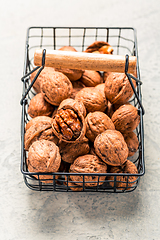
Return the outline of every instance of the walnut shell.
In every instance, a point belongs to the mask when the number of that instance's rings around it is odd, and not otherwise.
[[[105,86],[105,90],[104,88],[106,98],[112,103],[115,104],[121,104],[121,105],[127,102],[132,97],[133,93],[133,91],[129,81],[127,77],[124,73],[119,73],[111,72],[108,76],[107,74],[107,78],[105,81],[105,72],[104,74]],[[133,82],[133,83],[136,88],[136,83],[134,79]]]
[[[44,95],[45,100],[51,104],[57,106],[65,99],[69,97],[70,97],[72,90],[73,89],[72,84],[68,78],[67,76],[66,76],[62,73],[54,71],[52,75],[50,74],[46,75],[41,84],[41,91]]]
[[[113,113],[111,120],[113,121],[113,122],[115,126],[116,130],[121,131],[119,132],[125,133],[133,131],[139,125],[140,121],[140,116],[138,115],[138,111],[136,107],[135,107],[130,104],[125,104],[121,106]]]
[[[103,162],[96,156],[94,155],[89,154],[82,156],[78,157],[70,167],[70,173],[95,173],[93,174],[100,173],[106,173],[107,171],[107,165]],[[106,176],[102,176],[100,177],[93,175],[95,176],[90,175],[92,176],[85,176],[84,179],[85,183],[85,187],[88,187],[97,186],[98,182],[98,177],[99,179],[99,185],[103,184],[104,179],[105,181]],[[76,181],[76,183],[74,184],[78,185],[83,186],[83,176],[81,175],[70,175],[70,178],[74,181]]]
[[[54,106],[52,105],[44,99],[44,97],[42,93],[38,93],[38,94],[34,96],[31,100],[29,104],[28,111],[28,113],[32,119],[33,118],[39,116],[51,116],[52,113],[54,109]]]
[[[99,111],[95,111],[95,112],[92,113],[92,112],[87,115],[85,119],[86,125],[86,137],[92,142],[94,142],[95,138],[101,133],[108,129],[114,130],[115,128],[115,127],[111,119],[104,113]]]
[[[106,101],[104,101],[104,97],[102,93],[97,89],[94,87],[86,87],[82,89],[76,94],[76,95],[75,99],[83,102],[84,106],[85,106],[87,111],[89,112],[100,111],[104,112],[107,106],[106,105]]]
[[[59,149],[53,142],[46,140],[39,140],[41,141],[36,141],[31,145],[29,149],[28,154],[27,164],[29,172],[39,172],[43,173],[50,172],[57,172],[60,166],[61,161],[61,157],[59,153]],[[47,183],[53,182],[52,180],[46,181],[43,180],[49,179],[53,179],[53,176],[51,175],[39,175],[39,179]]]
[[[130,190],[133,185],[136,184],[137,178],[137,176],[128,176],[122,175],[124,176],[116,176],[116,188],[120,190]],[[117,166],[111,167],[109,172],[112,173],[120,173],[124,174],[125,173],[134,174],[138,174],[138,172],[137,168],[134,163],[133,164],[130,160],[126,160],[126,161],[123,165],[119,166]],[[108,180],[110,180],[109,184],[113,187],[114,187],[114,176],[110,176],[109,178],[108,176]]]
[[[86,115],[86,109],[84,105],[81,101],[75,100],[71,98],[66,98],[68,99],[63,100],[60,104],[58,108],[58,109],[62,109],[64,107],[68,107],[66,106],[71,107],[72,107],[81,114],[85,117]]]
[[[137,151],[139,146],[139,142],[137,136],[134,132],[128,132],[130,133],[123,134],[125,142],[127,143],[127,148],[128,146],[129,152],[128,157],[130,157],[134,155]]]
[[[81,78],[83,72],[82,70],[72,69],[56,68],[55,69],[55,70],[61,72],[67,76],[70,80],[71,81],[76,81]],[[58,50],[65,51],[72,51],[77,52],[77,51],[74,47],[70,46],[64,46],[62,47]]]
[[[113,53],[113,49],[109,43],[108,42],[100,41],[96,41],[94,42],[90,45],[89,45],[85,51],[85,52],[89,53],[96,52],[98,51],[99,53],[106,54],[111,54]]]
[[[42,71],[40,73],[38,77],[33,85],[33,89],[34,89],[36,93],[40,93],[41,91],[41,84],[43,80],[46,76],[48,74],[52,75],[55,70],[53,69],[55,68],[49,67],[44,67]],[[34,79],[39,70],[39,69],[37,70],[32,73],[31,72],[30,79],[31,83]]]
[[[72,143],[62,142],[59,144],[59,148],[61,157],[64,162],[73,163],[76,158],[80,156],[88,154],[90,149],[88,140],[89,139],[85,138],[84,139],[78,142]]]
[[[85,70],[82,75],[81,79],[79,80],[87,87],[94,87],[99,84],[103,82],[103,79],[100,73],[96,71],[89,70]]]
[[[97,136],[94,142],[95,151],[98,156],[106,163],[109,165],[114,166],[119,166],[123,164],[126,160],[128,156],[128,148],[123,136],[119,131],[113,130],[106,130],[106,131],[102,133]]]
[[[54,134],[52,130],[52,126],[51,124],[53,120],[48,117],[47,119],[40,118],[37,120],[32,122],[29,128],[28,127],[25,133],[24,140],[25,150],[29,151],[29,148],[34,141],[40,140],[42,139],[49,140],[57,144],[59,140],[58,139]]]
[[[52,127],[54,134],[62,141],[73,143],[76,141],[79,141],[83,139],[85,135],[86,131],[86,127],[85,123],[84,116],[83,117],[84,111],[83,104],[75,100],[71,99],[68,99],[63,102],[60,105],[58,109],[56,114],[53,116],[53,120]]]
[[[34,118],[33,118],[27,123],[25,127],[25,131],[27,131],[31,126],[40,122],[42,122],[42,125],[44,123],[45,125],[45,122],[51,125],[53,121],[54,120],[50,117],[46,116],[38,116]]]

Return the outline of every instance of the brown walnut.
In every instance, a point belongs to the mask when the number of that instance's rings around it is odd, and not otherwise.
[[[69,142],[79,141],[82,140],[85,135],[86,129],[85,121],[84,118],[83,114],[84,114],[83,108],[81,108],[78,101],[71,99],[66,99],[65,102],[62,102],[59,107],[56,114],[53,117],[53,121],[52,126],[54,134],[62,141]],[[81,106],[83,105],[80,102]]]
[[[103,82],[103,79],[100,73],[96,71],[89,70],[85,70],[82,75],[81,79],[79,80],[87,87],[94,87],[99,84]]]
[[[119,166],[123,164],[126,160],[128,156],[128,148],[123,136],[119,131],[113,130],[106,130],[97,136],[94,142],[95,151],[98,156],[106,163],[109,165],[114,166]]]
[[[97,88],[93,87],[86,87],[82,89],[76,94],[76,95],[75,99],[83,102],[84,106],[85,106],[87,111],[89,112],[100,111],[104,112],[107,106],[106,105],[106,101],[104,101],[104,97],[102,93]]]
[[[125,133],[133,131],[139,125],[140,121],[140,116],[138,114],[138,109],[130,104],[125,104],[121,106],[113,113],[111,120],[113,121],[113,122],[115,126],[116,130],[121,131],[119,132]]]
[[[41,91],[44,95],[45,100],[51,104],[57,106],[65,99],[69,97],[70,97],[72,90],[73,89],[72,84],[68,78],[67,76],[66,76],[62,73],[54,71],[53,74],[48,74],[43,80],[41,84]]]
[[[137,136],[134,132],[128,132],[130,133],[123,134],[125,142],[126,142],[128,147],[129,151],[128,157],[130,157],[134,155],[137,151],[139,146],[139,142]]]
[[[130,190],[133,185],[135,185],[138,177],[136,176],[132,176],[121,175],[117,176],[116,177],[116,188],[119,190]],[[138,174],[138,171],[136,165],[129,160],[125,160],[127,161],[123,164],[124,165],[111,167],[109,172],[112,173],[119,173],[123,174],[127,173],[132,174]],[[108,180],[110,180],[109,184],[113,187],[114,187],[114,176],[110,176],[109,178],[108,176]]]
[[[101,133],[108,129],[114,130],[115,128],[115,127],[111,119],[104,113],[99,111],[94,111],[96,112],[91,112],[87,115],[85,119],[86,125],[86,137],[92,142],[94,142],[95,138]]]
[[[103,162],[96,156],[94,155],[89,154],[82,156],[78,157],[70,167],[70,173],[104,173],[104,175],[107,171],[107,165]],[[97,186],[98,182],[98,176],[92,175],[90,176],[85,176],[84,179],[85,183],[84,186],[86,187]],[[75,184],[82,186],[83,186],[83,176],[81,175],[70,175],[70,179],[71,177],[72,181],[75,181]],[[100,177],[99,178],[99,185],[102,185],[104,180],[105,180],[106,176],[102,176]]]
[[[45,140],[49,140],[57,144],[59,140],[58,139],[55,135],[52,130],[52,125],[51,125],[53,121],[54,120],[49,117],[44,118],[44,116],[40,116],[42,117],[37,117],[32,119],[36,119],[35,121],[29,120],[32,121],[27,123],[31,125],[26,125],[27,129],[25,133],[24,139],[25,149],[25,150],[29,151],[28,150],[32,143],[38,140],[45,139]]]
[[[105,72],[104,75],[105,86],[104,90],[106,98],[112,103],[115,104],[121,104],[121,105],[127,102],[132,97],[133,93],[133,91],[129,81],[127,77],[124,73],[118,73],[112,72],[108,75],[108,72],[107,74],[107,79],[105,79]],[[136,83],[134,79],[133,82],[133,83],[136,88]]]
[[[61,157],[59,153],[59,149],[53,142],[46,140],[39,140],[41,141],[36,141],[31,145],[29,149],[28,154],[27,164],[29,172],[39,172],[43,173],[50,172],[57,172],[60,166],[61,161]],[[39,179],[45,182],[46,183],[53,183],[53,180],[46,180],[49,179],[53,179],[53,176],[51,175],[39,175]],[[37,177],[36,174],[35,177]]]
[[[34,89],[36,93],[40,93],[41,91],[41,84],[44,78],[46,78],[46,75],[50,74],[51,75],[55,72],[54,68],[50,67],[44,67],[42,71],[40,73],[38,77],[33,85],[33,89]],[[34,79],[39,70],[39,69],[37,70],[32,73],[31,72],[30,79],[31,83]]]
[[[80,156],[88,154],[90,149],[89,144],[89,142],[87,138],[83,138],[82,140],[74,143],[62,142],[59,144],[59,148],[61,157],[64,162],[73,163],[76,158]]]
[[[54,109],[54,106],[52,105],[44,99],[44,97],[42,93],[38,93],[38,94],[34,96],[31,100],[29,104],[28,110],[28,114],[33,118],[39,116],[51,116],[52,113]]]

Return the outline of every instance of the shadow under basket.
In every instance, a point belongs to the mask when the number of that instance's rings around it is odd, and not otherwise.
[[[98,28],[90,27],[30,27],[27,31],[27,35],[25,49],[25,54],[23,76],[21,80],[23,85],[21,106],[22,104],[21,131],[21,171],[24,177],[24,181],[28,188],[39,191],[77,192],[75,191],[86,192],[98,192],[121,193],[134,191],[137,187],[141,176],[143,176],[145,172],[144,155],[144,141],[143,118],[144,110],[141,103],[142,101],[141,86],[138,55],[136,31],[134,28],[126,27],[102,27]],[[138,151],[131,157],[127,159],[131,160],[136,165],[138,172],[137,174],[119,173],[103,173],[99,174],[87,173],[68,173],[63,172],[53,173],[32,173],[28,171],[27,164],[27,152],[24,147],[24,143],[25,127],[30,118],[28,114],[28,109],[29,103],[35,93],[32,87],[30,87],[30,73],[35,68],[34,63],[34,52],[38,49],[44,49],[57,50],[61,47],[70,45],[80,52],[82,52],[91,44],[96,41],[106,41],[112,46],[116,55],[135,56],[137,59],[136,65],[137,83],[134,94],[130,100],[130,103],[137,108],[140,116],[140,122],[138,126],[135,130],[139,143]],[[71,180],[73,175],[80,176],[82,181],[78,182]],[[116,186],[120,181],[121,187]],[[119,176],[123,177],[119,181]],[[135,180],[131,183],[131,178]],[[89,183],[88,179],[93,179]],[[125,68],[123,72],[127,72]]]

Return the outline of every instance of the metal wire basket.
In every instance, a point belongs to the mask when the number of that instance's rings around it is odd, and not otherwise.
[[[25,49],[25,54],[23,76],[22,78],[23,86],[22,98],[21,103],[22,107],[21,130],[21,171],[23,175],[25,184],[32,190],[41,191],[61,191],[68,192],[72,191],[95,192],[105,192],[116,193],[129,192],[135,190],[138,185],[141,176],[143,176],[145,172],[144,155],[144,142],[143,119],[144,110],[141,103],[142,101],[141,86],[140,77],[136,31],[134,28],[126,27],[102,27],[98,28],[90,27],[30,27],[27,31],[27,35]],[[82,52],[94,41],[107,41],[113,48],[115,54],[120,55],[136,56],[137,60],[137,86],[134,90],[134,94],[130,102],[130,103],[138,108],[140,119],[140,125],[135,129],[139,142],[139,147],[137,152],[134,156],[129,158],[136,166],[138,170],[138,174],[108,173],[101,174],[85,173],[70,173],[66,172],[48,173],[32,173],[28,171],[27,164],[27,152],[24,147],[24,143],[25,127],[30,118],[28,114],[28,107],[30,101],[35,94],[30,83],[30,73],[35,67],[33,62],[34,58],[34,53],[37,48],[42,49],[49,49],[58,50],[60,47],[70,45],[76,48],[76,50]],[[98,177],[96,180],[96,187],[87,187],[88,183],[86,179],[87,176]],[[78,175],[82,177],[81,186],[77,185],[75,181],[71,181],[70,176],[72,175]],[[118,176],[124,176],[123,182],[125,183],[125,187],[119,189],[116,185],[118,181]],[[131,177],[136,175],[136,180],[132,182],[132,186],[129,186],[129,177]],[[46,180],[40,181],[40,175],[46,176]],[[101,181],[101,176],[105,176],[105,180]],[[110,176],[113,176],[112,180],[108,180]],[[66,168],[68,167],[66,162]]]

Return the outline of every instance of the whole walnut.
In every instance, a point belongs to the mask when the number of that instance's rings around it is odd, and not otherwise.
[[[121,166],[126,160],[128,156],[128,148],[123,136],[119,131],[115,130],[107,130],[103,132],[96,137],[94,142],[94,146],[96,154],[106,163],[109,165],[114,166]]]
[[[52,125],[51,125],[53,121],[54,120],[49,117],[44,118],[44,116],[39,117],[34,118],[32,118],[37,120],[33,121],[31,120],[30,119],[31,123],[29,121],[30,126],[29,127],[27,126],[24,138],[25,151],[26,150],[28,151],[32,143],[38,140],[43,140],[41,139],[49,140],[57,144],[59,140],[58,139],[55,135],[52,130]]]
[[[86,108],[87,112],[101,111],[104,112],[107,106],[106,105],[106,101],[104,101],[104,97],[102,93],[97,89],[94,87],[86,87],[82,89],[76,94],[76,95],[75,99],[83,102],[83,103]]]
[[[85,70],[82,75],[81,79],[79,80],[87,87],[94,87],[99,84],[102,83],[103,83],[103,79],[100,73],[96,71],[89,70]]]
[[[67,76],[66,76],[62,73],[54,71],[52,74],[48,74],[43,80],[41,84],[41,91],[43,94],[46,101],[55,106],[57,106],[65,99],[69,97],[70,97],[73,88],[71,83]]]
[[[88,154],[90,149],[89,144],[89,143],[88,139],[84,137],[82,140],[74,143],[62,142],[59,144],[59,148],[61,157],[64,162],[73,163],[76,158],[80,156]]]
[[[124,164],[120,166],[117,166],[111,167],[109,172],[112,173],[117,173],[115,174],[121,173],[119,174],[124,174],[124,175],[122,175],[116,176],[116,185],[117,190],[129,190],[136,185],[138,178],[138,176],[129,176],[125,175],[126,174],[124,173],[131,174],[138,174],[138,171],[136,165],[129,160],[126,160]],[[115,185],[114,181],[115,177],[114,176],[109,176],[108,179],[110,181],[109,183],[113,188]]]
[[[127,148],[128,146],[129,152],[128,157],[130,157],[134,155],[137,151],[139,146],[139,142],[137,136],[134,132],[129,132],[124,134],[123,134],[125,142],[127,143]]]
[[[71,164],[69,172],[72,173],[95,173],[93,174],[100,173],[104,173],[104,175],[107,171],[107,165],[103,162],[96,156],[94,155],[89,154],[79,157]],[[85,187],[97,186],[97,184],[102,185],[106,177],[105,175],[103,176],[97,177],[99,176],[93,175],[89,176],[85,176],[84,179],[85,183],[84,184]],[[83,186],[83,176],[81,175],[70,175],[70,179],[71,177],[72,181],[75,181],[75,184],[82,186]],[[99,182],[98,183],[98,179],[99,177]]]
[[[104,113],[99,111],[94,111],[96,112],[92,112],[88,113],[85,119],[86,125],[86,137],[92,142],[94,142],[95,138],[101,133],[108,129],[114,130],[115,128],[115,127],[111,119]]]
[[[54,110],[54,106],[52,105],[44,99],[44,97],[42,93],[39,93],[35,95],[30,101],[28,109],[28,114],[33,118],[39,116],[51,116],[51,115]]]
[[[112,103],[115,104],[121,104],[121,105],[127,102],[132,97],[133,93],[133,91],[127,76],[123,73],[118,73],[112,72],[108,75],[108,72],[107,74],[107,79],[105,79],[105,72],[104,74],[105,88],[104,90],[106,98]],[[136,83],[134,79],[133,82],[133,83],[136,88]]]
[[[132,105],[130,104],[125,104],[121,106],[113,113],[113,114],[111,118],[115,126],[116,130],[121,131],[119,132],[125,133],[130,132],[136,129],[140,122],[140,117],[138,113],[138,109]]]
[[[40,122],[42,122],[42,124],[50,124],[51,125],[53,121],[54,120],[50,117],[46,116],[38,116],[34,118],[33,118],[30,120],[28,122],[25,127],[25,131],[27,131],[31,126]]]
[[[55,70],[61,72],[67,76],[70,80],[71,81],[75,81],[81,78],[83,72],[82,70],[72,69],[56,68],[55,69]],[[65,51],[70,51],[77,52],[77,51],[74,47],[70,46],[64,46],[62,47],[58,50]]]
[[[59,153],[59,148],[53,142],[46,140],[42,140],[38,141],[35,141],[30,147],[28,153],[28,157],[27,161],[28,171],[31,172],[39,172],[44,173],[57,172],[60,166],[61,161],[61,157]],[[51,175],[39,175],[39,179],[45,182],[46,183],[53,183],[53,180],[47,180],[49,179],[53,179],[53,176]],[[35,177],[37,177],[36,174]]]
[[[40,93],[41,91],[41,84],[43,80],[46,76],[48,74],[52,75],[53,73],[54,71],[55,73],[55,69],[51,67],[44,67],[42,71],[40,73],[38,77],[33,85],[33,89],[34,89],[36,93]],[[39,70],[39,69],[37,70],[32,73],[31,72],[30,79],[31,83],[34,79]]]
[[[86,131],[86,127],[84,118],[85,110],[84,104],[80,102],[72,99],[65,99],[59,106],[57,112],[53,117],[52,129],[53,129],[54,134],[58,137],[60,141],[70,142],[71,143],[73,142],[82,140],[84,138]]]

